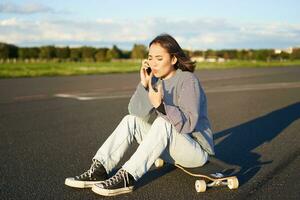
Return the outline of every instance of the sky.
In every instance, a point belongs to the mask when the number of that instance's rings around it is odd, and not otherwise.
[[[143,44],[147,46],[154,37],[162,33],[171,34],[183,48],[192,50],[219,49],[249,49],[274,48],[283,49],[291,47],[300,47],[300,0],[294,0],[205,0],[151,0],[147,1],[139,0],[63,0],[0,0],[0,42],[10,43],[19,46],[38,46],[49,45],[74,47],[79,46],[110,47],[116,44],[119,48],[130,50],[134,44]]]

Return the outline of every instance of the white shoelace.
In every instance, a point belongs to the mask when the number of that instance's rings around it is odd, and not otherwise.
[[[90,169],[85,172],[79,176],[79,177],[83,178],[89,176],[87,177],[91,178],[91,176],[95,170],[99,165],[100,164],[99,161],[95,160],[93,160],[93,164],[92,162]]]
[[[123,177],[124,182],[124,186],[125,188],[128,182],[129,184],[129,178],[128,174],[125,170],[121,169],[114,175],[114,176],[110,178],[103,182],[103,185],[104,183],[107,187],[108,186],[112,185],[120,181],[120,179],[122,179]]]

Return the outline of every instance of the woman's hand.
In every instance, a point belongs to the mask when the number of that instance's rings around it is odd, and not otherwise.
[[[160,83],[157,87],[156,92],[152,85],[152,80],[153,74],[151,71],[148,87],[149,85],[149,90],[148,95],[151,103],[155,108],[159,107],[162,102],[163,95],[162,84]]]
[[[140,72],[141,84],[146,88],[148,88],[149,85],[150,75],[146,73],[148,72],[146,70],[149,66],[149,65],[147,61],[147,59],[146,59],[142,61],[142,66],[140,70]]]

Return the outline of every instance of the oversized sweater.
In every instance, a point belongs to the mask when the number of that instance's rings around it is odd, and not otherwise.
[[[154,86],[161,83],[163,87],[163,99],[162,103],[165,111],[165,113],[160,112],[154,108],[149,99],[148,94],[148,90],[143,87],[143,84],[139,83],[136,90],[130,100],[128,107],[129,113],[136,116],[147,119],[154,110],[157,114],[157,115],[162,117],[169,121],[180,134],[188,134],[198,142],[206,152],[213,156],[214,152],[214,147],[213,136],[209,120],[207,114],[207,101],[205,93],[197,77],[193,73],[177,69],[175,75],[168,79],[164,80],[156,80]]]

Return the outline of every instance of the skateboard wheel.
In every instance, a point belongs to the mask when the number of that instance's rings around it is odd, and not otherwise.
[[[232,177],[228,179],[228,188],[231,189],[237,189],[239,186],[239,182],[237,178],[238,177]]]
[[[195,183],[195,188],[198,193],[201,192],[205,192],[206,190],[206,182],[203,180],[196,180]]]
[[[155,165],[158,169],[159,168],[163,166],[164,164],[164,160],[163,160],[159,158],[157,160],[156,158]]]

